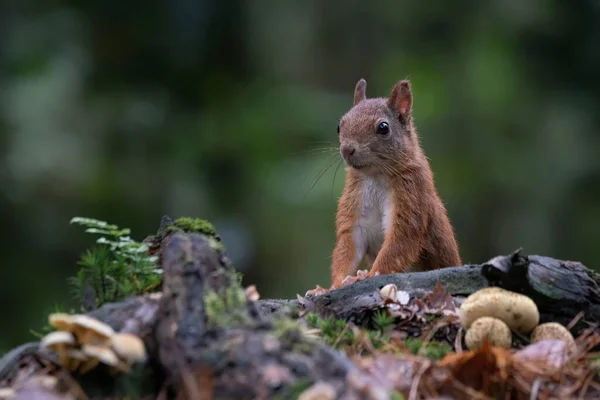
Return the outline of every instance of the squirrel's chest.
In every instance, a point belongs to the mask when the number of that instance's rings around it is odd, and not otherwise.
[[[392,204],[387,184],[386,182],[373,179],[369,179],[362,182],[361,188],[360,205],[360,212],[355,227],[354,232],[356,243],[366,247],[365,251],[367,255],[374,259],[381,248],[387,231],[390,225],[392,208]]]

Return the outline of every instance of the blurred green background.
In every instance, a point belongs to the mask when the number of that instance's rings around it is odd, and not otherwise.
[[[415,121],[455,229],[464,262],[480,262],[523,246],[525,252],[581,261],[594,269],[600,254],[596,242],[600,232],[600,134],[600,1],[454,1],[290,1],[202,0],[142,1],[54,0],[46,2],[0,1],[0,252],[3,277],[0,281],[0,304],[4,311],[0,348],[5,349],[32,338],[29,328],[39,329],[55,302],[69,305],[66,278],[76,273],[78,257],[96,239],[68,221],[74,216],[95,217],[132,229],[133,237],[140,240],[157,229],[162,214],[209,218],[221,233],[236,267],[245,274],[245,284],[255,283],[263,297],[295,297],[318,284],[329,285],[329,259],[334,243],[334,213],[344,179],[343,167],[335,173],[339,156],[325,149],[335,146],[337,120],[351,105],[354,85],[361,76],[368,80],[368,96],[387,96],[397,79],[412,79]],[[331,162],[335,162],[312,188],[313,183]]]

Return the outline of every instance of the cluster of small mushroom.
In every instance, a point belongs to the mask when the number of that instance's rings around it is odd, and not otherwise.
[[[478,291],[469,296],[460,307],[460,316],[463,327],[467,330],[465,336],[465,342],[467,347],[472,350],[479,348],[485,339],[492,345],[509,349],[512,345],[512,329],[524,335],[530,335],[531,341],[535,343],[539,341],[549,339],[565,341],[567,350],[570,353],[576,349],[575,341],[568,329],[558,323],[552,322],[539,324],[539,311],[534,301],[527,296],[497,287],[490,287]]]
[[[125,333],[117,333],[108,325],[86,315],[72,315],[61,313],[56,313],[49,316],[49,324],[58,330],[48,334],[42,339],[40,347],[56,353],[60,364],[71,372],[76,372],[83,374],[90,371],[100,363],[106,364],[116,373],[129,372],[132,364],[136,362],[144,362],[146,358],[146,351],[142,340],[133,334]]]

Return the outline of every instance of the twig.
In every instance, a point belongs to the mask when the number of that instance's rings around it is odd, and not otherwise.
[[[346,332],[348,328],[349,324],[346,324],[341,332],[336,339],[333,345],[331,346],[334,348],[336,348],[341,339]]]
[[[582,311],[578,313],[566,327],[569,330],[571,330],[579,320],[581,320],[585,314],[585,313],[586,312]]]
[[[454,345],[456,354],[459,354],[463,352],[462,345],[462,333],[463,329],[462,324],[459,328],[459,329],[456,336]]]
[[[595,371],[592,371],[588,373],[588,375],[584,381],[584,383],[579,396],[579,399],[584,399],[584,397],[586,393],[589,388],[590,384],[594,377],[596,373]]]
[[[417,395],[419,383],[421,378],[426,371],[431,365],[431,361],[430,360],[426,360],[421,366],[411,385],[411,387],[408,400],[415,400],[417,399]]]
[[[534,381],[531,388],[530,400],[534,400],[538,398],[538,394],[541,382],[539,377],[534,380]]]
[[[434,325],[429,331],[426,336],[422,341],[421,347],[420,347],[418,352],[417,353],[418,356],[424,356],[426,347],[429,343],[437,331],[442,327],[446,325],[448,325],[446,319],[447,318],[443,318]]]

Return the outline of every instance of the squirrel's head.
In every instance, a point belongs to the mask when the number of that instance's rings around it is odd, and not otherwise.
[[[362,78],[355,86],[353,107],[342,117],[338,126],[338,132],[340,144],[340,152],[346,164],[353,169],[366,173],[385,173],[394,174],[403,159],[409,157],[415,146],[416,135],[412,125],[412,96],[409,80],[404,80],[397,82],[388,98],[366,98],[366,81]]]

